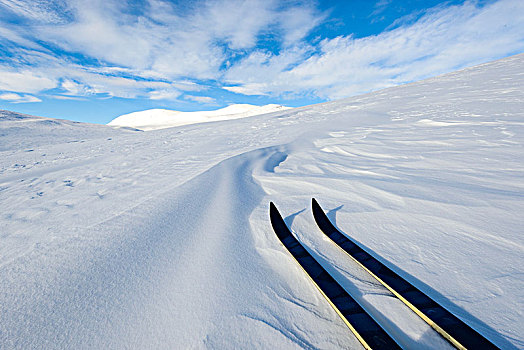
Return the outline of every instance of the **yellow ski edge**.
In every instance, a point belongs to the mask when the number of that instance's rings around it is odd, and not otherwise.
[[[450,343],[456,348],[462,350],[468,350],[448,333],[437,324],[418,309],[395,290],[377,276],[351,255],[343,249],[337,244],[327,235],[324,235],[328,237],[329,241],[333,244],[348,256],[367,272],[387,289],[409,308],[418,316],[437,332],[446,340]]]
[[[302,266],[298,261],[284,245],[280,240],[279,241],[282,246],[305,274],[313,284],[317,288],[321,294],[342,320],[366,350],[370,350],[372,349],[357,331],[351,324],[334,304],[330,299]]]

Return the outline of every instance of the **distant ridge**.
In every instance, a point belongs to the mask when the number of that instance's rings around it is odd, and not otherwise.
[[[107,124],[113,126],[138,128],[145,131],[172,127],[193,124],[226,120],[243,118],[263,114],[286,110],[291,108],[280,105],[272,104],[261,106],[246,104],[236,104],[217,110],[207,111],[184,112],[162,109],[152,109],[121,115]]]

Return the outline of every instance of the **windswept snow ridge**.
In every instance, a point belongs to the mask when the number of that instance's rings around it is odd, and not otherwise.
[[[120,126],[137,128],[145,131],[199,123],[237,119],[286,110],[291,108],[280,105],[271,104],[260,106],[245,104],[235,104],[221,109],[210,111],[183,112],[161,109],[154,109],[131,113],[120,116],[111,121],[108,125],[115,126]]]
[[[403,348],[446,348],[448,343],[326,238],[317,227],[309,209],[311,197],[319,198],[331,221],[373,255],[385,258],[390,268],[502,349],[523,348],[524,256],[523,218],[524,202],[524,54],[438,77],[344,100],[210,124],[202,123],[148,132],[33,117],[0,111],[0,349],[132,348],[359,348],[358,341],[281,245],[271,227],[268,215],[269,201],[277,202],[287,225],[312,256]]]

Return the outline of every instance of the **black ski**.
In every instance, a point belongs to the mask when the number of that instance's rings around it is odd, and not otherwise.
[[[270,202],[270,218],[273,229],[283,245],[288,250],[336,312],[366,349],[401,349],[398,345],[378,324],[335,280],[309,253],[293,235],[285,223],[274,204]]]
[[[458,349],[498,349],[495,345],[440,305],[361,248],[357,243],[340,232],[330,221],[314,197],[312,203],[313,216],[318,226],[328,237],[354,260],[416,313],[442,336]]]

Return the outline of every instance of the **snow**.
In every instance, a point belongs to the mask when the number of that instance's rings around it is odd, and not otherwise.
[[[243,118],[290,109],[290,107],[274,104],[270,104],[262,106],[258,106],[246,104],[234,104],[221,109],[209,111],[183,112],[161,109],[153,109],[126,114],[118,117],[111,121],[108,125],[115,126],[137,128],[146,131],[173,127],[192,124],[219,121]]]
[[[291,348],[359,348],[358,342],[277,240],[268,218],[269,202],[273,200],[301,242],[401,345],[408,348],[446,348],[446,343],[324,237],[314,223],[310,209],[311,196],[317,198],[335,224],[388,265],[500,347],[505,349],[524,348],[523,311],[524,244],[522,235],[524,204],[524,54],[423,81],[338,101],[244,118],[180,126],[146,132],[0,112],[0,348]]]

